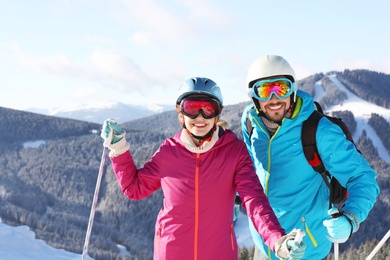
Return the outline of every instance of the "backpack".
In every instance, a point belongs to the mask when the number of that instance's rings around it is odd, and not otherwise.
[[[352,138],[352,134],[347,126],[342,120],[341,118],[329,116],[324,114],[322,109],[319,103],[315,101],[316,109],[303,123],[302,127],[301,138],[302,145],[305,156],[308,162],[316,172],[318,172],[322,177],[330,191],[329,209],[333,206],[331,204],[339,205],[344,203],[348,196],[348,192],[346,188],[341,185],[336,178],[331,175],[325,168],[317,149],[316,142],[316,134],[319,120],[324,116],[328,119],[333,123],[338,125],[342,130],[348,140],[352,142],[359,153],[361,153],[357,148]],[[253,128],[250,121],[247,115],[246,123],[249,135],[250,138]]]

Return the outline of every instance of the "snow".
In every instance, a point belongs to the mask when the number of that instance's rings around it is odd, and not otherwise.
[[[37,148],[41,145],[45,144],[47,142],[43,140],[37,140],[35,141],[29,141],[24,143],[23,146],[25,148]]]
[[[68,260],[77,260],[81,259],[81,255],[73,253],[68,252],[62,249],[56,249],[49,246],[42,240],[35,239],[35,233],[30,230],[28,226],[24,226],[12,227],[2,223],[0,218],[0,259],[27,260],[40,260],[45,259]],[[88,260],[93,258],[87,257]]]
[[[125,246],[117,244],[117,246],[119,250],[121,255],[131,256],[131,253],[128,251],[127,250]]]
[[[69,252],[62,249],[56,249],[51,247],[41,240],[35,238],[35,233],[30,230],[28,226],[23,226],[13,227],[2,223],[0,218],[0,259],[27,260],[40,260],[45,259],[68,260],[80,260],[83,255]],[[242,212],[241,212],[235,224],[235,229],[238,243],[240,247],[244,246],[249,249],[254,245],[250,233],[248,225],[248,217]],[[130,251],[129,253],[123,245],[117,245],[122,255],[131,256]],[[92,259],[91,257],[87,256],[87,259]]]
[[[13,227],[2,224],[0,218],[0,259],[27,260],[55,259],[62,260],[71,260],[80,259],[81,255],[65,251],[61,249],[55,249],[47,245],[44,241],[35,239],[35,234],[26,226]],[[364,129],[372,141],[375,147],[377,147],[379,156],[388,163],[390,163],[390,154],[383,146],[379,138],[374,131],[368,124],[368,120],[372,112],[380,115],[390,122],[390,110],[378,106],[367,102],[357,97],[349,91],[339,82],[335,76],[329,76],[333,83],[347,94],[348,99],[341,104],[329,108],[324,112],[329,112],[343,110],[348,110],[353,113],[357,122],[357,131],[353,134],[356,141]],[[238,245],[249,249],[254,245],[250,234],[247,216],[240,210],[240,214],[235,224],[235,229]],[[324,90],[320,81],[315,84],[316,91],[315,100],[319,100],[324,93]],[[40,140],[24,143],[24,147],[35,148],[45,143],[45,141]],[[123,255],[131,255],[123,246],[118,245]]]
[[[390,123],[390,110],[370,103],[358,97],[351,92],[337,79],[335,75],[329,76],[329,77],[336,86],[347,94],[347,99],[341,104],[330,107],[324,112],[330,113],[334,111],[338,111],[349,110],[354,114],[355,120],[357,123],[357,129],[355,133],[353,133],[353,139],[356,140],[362,135],[363,130],[365,130],[368,137],[372,140],[373,144],[378,150],[378,154],[382,160],[383,160],[387,163],[390,163],[390,154],[388,150],[384,147],[380,139],[372,127],[368,123],[369,117],[370,119],[372,113],[376,113],[384,118]],[[316,95],[314,96],[314,100],[319,101],[323,94],[324,94],[324,90],[321,84],[321,80],[315,84]]]

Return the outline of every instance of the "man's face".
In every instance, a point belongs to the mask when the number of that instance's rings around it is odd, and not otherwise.
[[[290,106],[290,96],[287,97],[282,99],[277,98],[274,94],[272,97],[269,101],[262,101],[258,100],[261,109],[269,119],[275,122],[278,122],[282,120],[285,116]]]

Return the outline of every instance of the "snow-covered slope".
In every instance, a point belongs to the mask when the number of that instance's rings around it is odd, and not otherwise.
[[[61,249],[55,249],[47,245],[44,241],[35,239],[35,233],[30,230],[27,226],[12,227],[4,224],[0,221],[0,259],[25,260],[42,260],[46,259],[67,260],[77,260],[81,259],[81,255],[71,253]],[[87,259],[91,259],[89,256]]]
[[[390,153],[385,148],[377,135],[373,129],[368,123],[368,121],[372,113],[378,114],[384,118],[390,123],[390,110],[376,105],[368,102],[358,97],[351,92],[334,76],[330,76],[330,78],[335,85],[341,90],[346,93],[348,98],[341,104],[328,108],[325,112],[331,113],[333,111],[339,111],[348,110],[352,112],[354,116],[357,123],[357,128],[355,133],[353,133],[353,139],[356,140],[362,135],[363,130],[365,130],[368,136],[372,141],[374,145],[378,150],[378,153],[382,160],[390,164]],[[324,90],[322,86],[320,81],[315,84],[316,91],[316,95],[314,96],[314,100],[320,100],[320,99],[324,93]]]

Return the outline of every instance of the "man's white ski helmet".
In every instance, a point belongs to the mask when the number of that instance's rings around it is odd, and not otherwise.
[[[290,65],[283,57],[275,55],[266,55],[255,60],[251,65],[248,71],[247,78],[247,87],[250,88],[252,87],[253,83],[261,79],[268,78],[275,76],[285,76],[291,80],[294,84],[294,91],[295,93],[298,89],[297,83],[295,83],[295,73]]]

